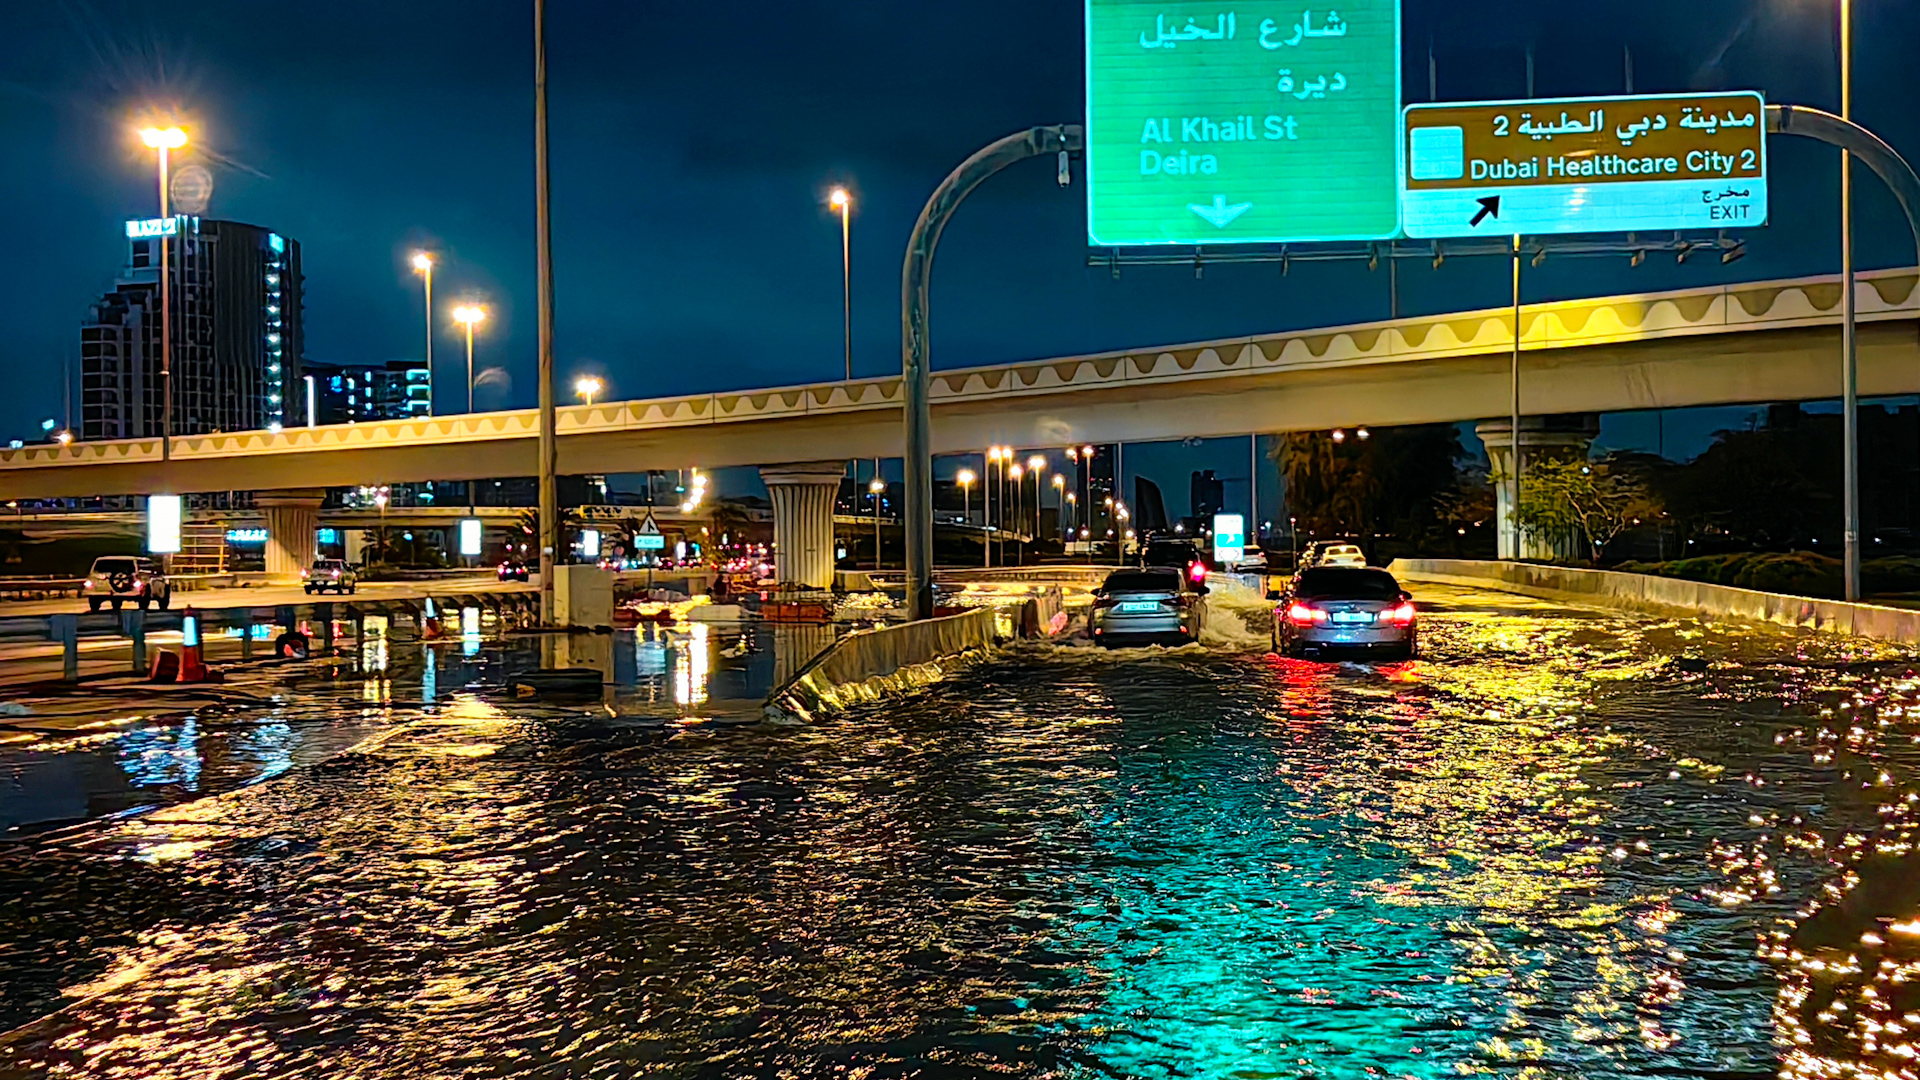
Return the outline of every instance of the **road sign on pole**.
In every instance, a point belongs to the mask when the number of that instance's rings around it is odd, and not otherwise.
[[[1184,1],[1086,0],[1088,233],[1093,246],[1186,245],[1388,239],[1399,232],[1400,0],[1346,0],[1334,10],[1309,10],[1268,2],[1229,11]]]
[[[1542,100],[1409,106],[1404,113],[1402,217],[1408,237],[1434,239],[1464,236],[1741,228],[1763,225],[1767,217],[1765,106],[1758,92]]]
[[[1246,530],[1244,517],[1238,514],[1216,513],[1213,526],[1213,554],[1217,566],[1224,567],[1239,563],[1245,559]]]
[[[639,551],[660,551],[665,549],[664,537],[650,512],[642,522],[636,534],[636,546]]]

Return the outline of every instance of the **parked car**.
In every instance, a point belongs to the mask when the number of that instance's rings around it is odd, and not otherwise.
[[[86,598],[90,611],[97,612],[109,601],[115,610],[120,610],[125,602],[134,601],[143,611],[156,604],[161,611],[170,607],[171,585],[163,571],[149,559],[129,556],[103,556],[95,560],[82,587],[82,595]]]
[[[302,571],[304,591],[309,595],[331,590],[338,594],[349,594],[357,591],[357,572],[343,559],[322,558],[315,561],[310,568]]]
[[[1411,597],[1387,571],[1375,568],[1321,565],[1307,569],[1295,577],[1285,591],[1268,593],[1278,604],[1274,611],[1272,641],[1275,652],[1294,657],[1347,650],[1377,653],[1391,660],[1409,660],[1417,653],[1417,614]]]
[[[1203,584],[1211,569],[1196,544],[1189,540],[1169,538],[1152,538],[1141,551],[1140,561],[1142,568],[1163,567],[1178,569],[1196,584]]]
[[[1150,567],[1113,571],[1094,595],[1094,604],[1089,620],[1092,639],[1103,647],[1154,643],[1185,644],[1199,640],[1205,624],[1208,588],[1179,567]]]
[[[530,571],[527,563],[521,560],[509,558],[500,563],[497,570],[498,580],[503,582],[510,581],[526,582],[530,580]]]

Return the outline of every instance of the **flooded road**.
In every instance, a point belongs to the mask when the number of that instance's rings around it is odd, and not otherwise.
[[[517,706],[452,687],[428,696],[396,670],[378,733],[323,763],[128,819],[27,839],[0,851],[0,1027],[0,1077],[1287,1077],[1908,1075],[1920,1009],[1920,870],[1911,832],[1920,790],[1920,687],[1907,654],[1829,641],[1576,611],[1502,595],[1424,588],[1423,660],[1389,667],[1282,660],[1252,649],[1125,650],[1028,645],[909,700],[872,706],[815,726],[720,725],[678,708],[672,719]],[[658,676],[671,698],[691,665]]]

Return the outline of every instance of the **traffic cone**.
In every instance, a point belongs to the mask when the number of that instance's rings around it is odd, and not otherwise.
[[[182,651],[180,660],[178,681],[182,683],[199,683],[208,681],[209,673],[203,659],[200,618],[190,605],[182,612]]]
[[[424,614],[421,626],[421,635],[423,640],[439,640],[443,635],[443,628],[436,607],[432,598],[428,596],[425,600]]]

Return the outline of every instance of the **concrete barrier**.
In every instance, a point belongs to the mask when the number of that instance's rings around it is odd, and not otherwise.
[[[856,632],[840,638],[771,695],[766,705],[769,716],[809,720],[859,701],[872,700],[889,693],[908,692],[936,682],[956,666],[985,656],[995,645],[995,622],[993,610],[980,609],[953,616]]]
[[[1059,587],[1053,586],[1026,600],[1022,605],[1018,634],[1024,638],[1046,638],[1056,636],[1064,630],[1068,622],[1063,593]]]
[[[1920,644],[1920,611],[1778,594],[1664,577],[1510,562],[1400,559],[1389,568],[1402,579],[1498,589],[1543,599],[1571,601],[1665,615],[1699,616],[1784,626],[1907,644]]]

